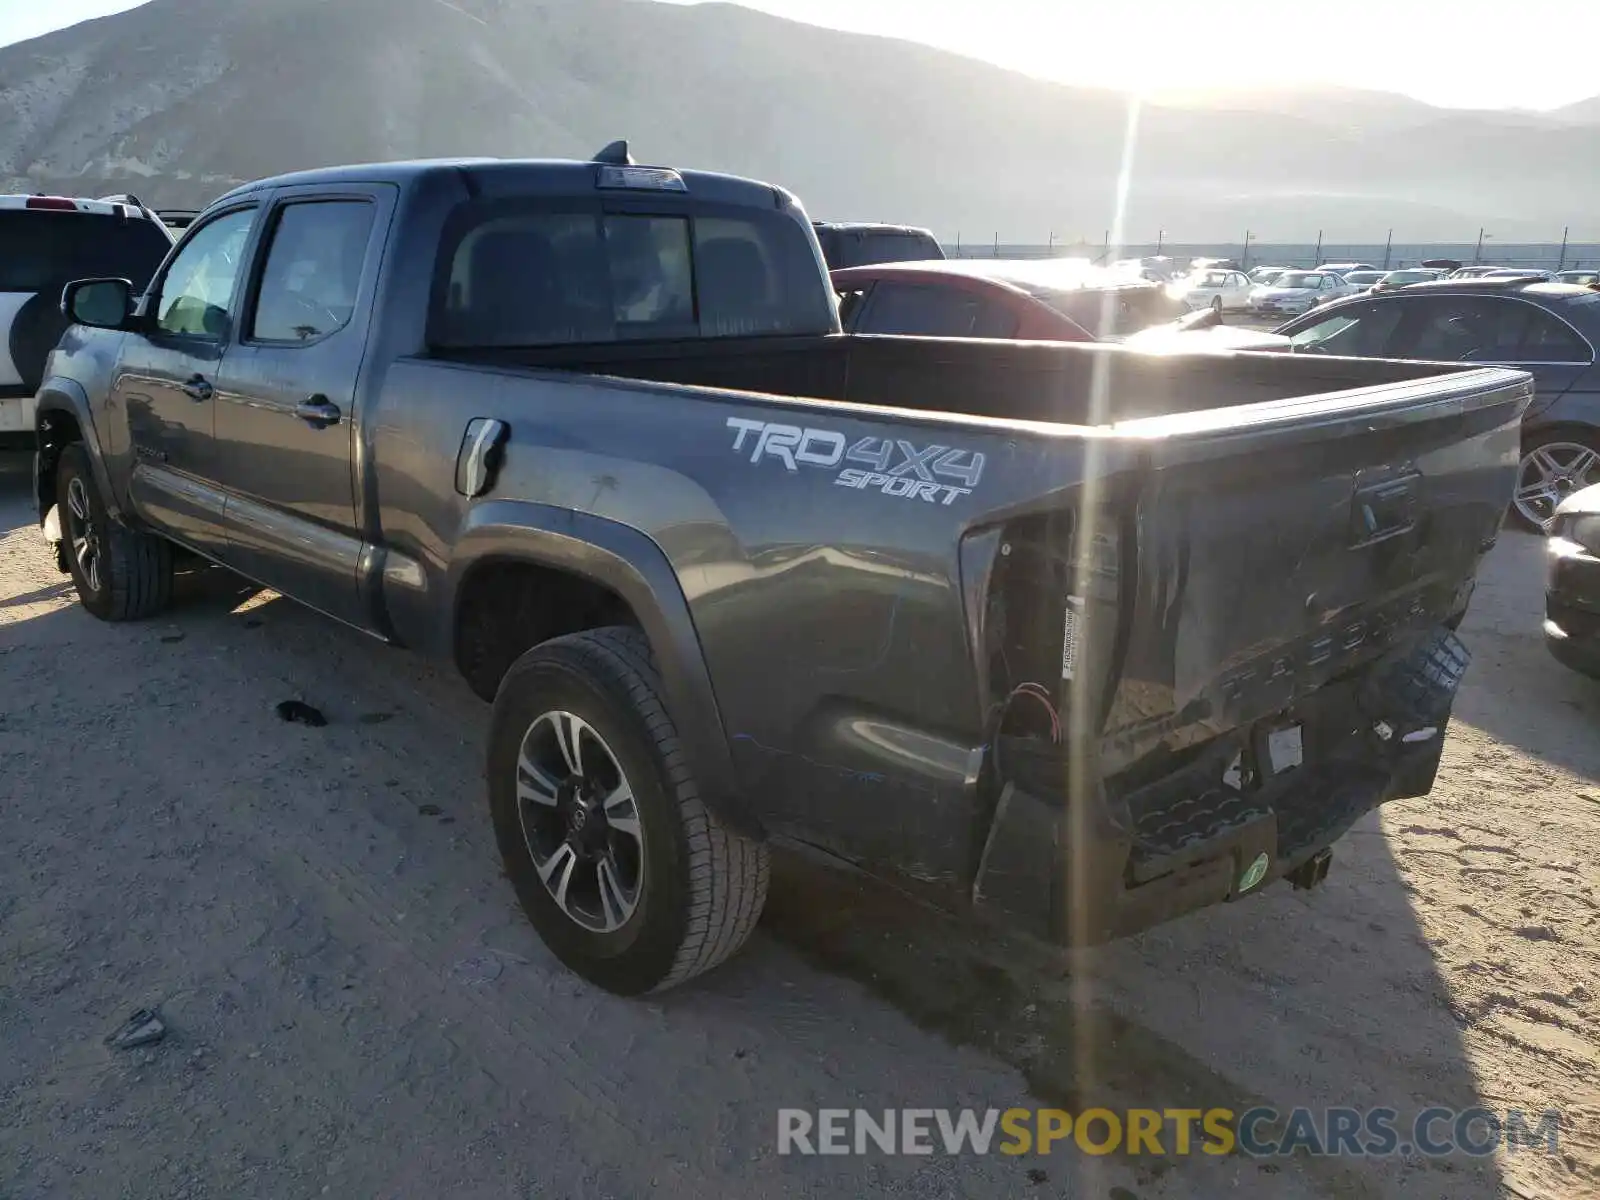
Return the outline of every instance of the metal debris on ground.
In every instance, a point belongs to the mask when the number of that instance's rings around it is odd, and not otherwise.
[[[136,1012],[113,1034],[106,1040],[111,1049],[122,1050],[130,1049],[160,1041],[165,1036],[166,1027],[157,1014],[152,1010],[142,1009]]]

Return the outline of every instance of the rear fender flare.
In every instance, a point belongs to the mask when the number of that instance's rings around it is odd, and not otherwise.
[[[765,837],[764,830],[739,789],[728,742],[698,634],[675,570],[659,545],[641,530],[605,518],[532,502],[492,500],[473,507],[458,537],[446,580],[448,600],[445,626],[437,632],[437,646],[452,646],[461,587],[472,568],[487,561],[524,562],[574,574],[610,589],[629,605],[651,643],[666,693],[664,697],[687,754],[703,800],[719,818],[748,837]]]

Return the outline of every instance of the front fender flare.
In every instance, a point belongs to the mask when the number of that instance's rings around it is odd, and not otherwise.
[[[60,443],[49,437],[52,417],[59,414],[71,417],[77,424],[90,461],[96,484],[110,516],[119,520],[124,518],[119,494],[112,486],[87,394],[75,380],[49,376],[42,384],[36,396],[35,428],[38,444],[34,457],[33,478],[35,507],[41,527],[54,503],[54,495],[44,495],[43,478],[44,457],[47,445]]]
[[[643,531],[606,518],[533,502],[492,500],[474,506],[462,527],[448,571],[446,624],[439,632],[438,646],[452,646],[461,586],[473,567],[488,562],[525,562],[578,575],[615,592],[629,605],[651,643],[666,693],[664,698],[687,754],[703,801],[721,820],[748,837],[766,836],[739,789],[727,738],[697,630],[674,568],[659,545]]]

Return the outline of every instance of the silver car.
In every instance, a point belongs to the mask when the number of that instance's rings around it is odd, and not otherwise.
[[[1269,316],[1298,315],[1330,301],[1352,295],[1361,290],[1333,272],[1320,271],[1288,271],[1279,276],[1273,283],[1252,289],[1250,305],[1252,311]]]

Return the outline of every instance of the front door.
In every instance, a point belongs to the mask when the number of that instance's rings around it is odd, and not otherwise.
[[[289,188],[274,195],[257,257],[261,264],[242,311],[239,336],[226,361],[217,395],[216,451],[221,478],[227,481],[228,562],[237,570],[316,609],[362,627],[372,626],[360,603],[358,575],[364,542],[356,494],[357,396],[379,253],[393,203],[393,190],[375,187],[332,193]]]
[[[124,410],[134,462],[129,487],[130,505],[146,522],[213,558],[224,559],[223,506],[213,442],[214,398],[240,289],[238,283],[257,209],[250,205],[222,213],[190,233],[150,289],[143,304],[140,328],[125,338],[110,403]]]

